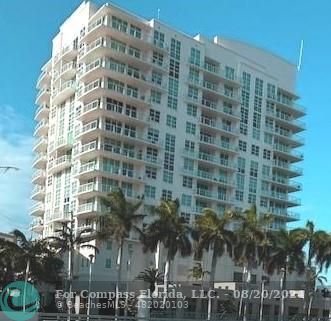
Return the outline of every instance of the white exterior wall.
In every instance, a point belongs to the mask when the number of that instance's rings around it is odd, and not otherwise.
[[[275,85],[277,89],[295,100],[295,66],[272,54],[240,42],[217,37],[212,41],[198,35],[194,39],[155,20],[146,21],[109,4],[97,9],[94,5],[84,2],[60,28],[60,32],[53,40],[52,58],[43,68],[37,85],[40,90],[36,102],[40,106],[36,113],[36,120],[46,123],[37,124],[35,135],[45,139],[45,143],[37,144],[34,150],[40,153],[34,165],[41,173],[34,176],[34,182],[38,188],[31,197],[37,202],[31,212],[36,218],[31,229],[45,237],[54,234],[60,223],[70,220],[69,212],[73,211],[77,226],[89,225],[88,218],[100,213],[101,207],[100,200],[102,185],[102,177],[112,177],[110,173],[100,169],[102,157],[119,159],[122,167],[124,162],[133,164],[135,179],[120,175],[114,175],[113,179],[133,185],[133,198],[145,194],[145,204],[157,204],[164,188],[172,192],[172,198],[182,198],[182,194],[192,195],[191,206],[182,206],[181,211],[190,215],[190,222],[193,223],[196,215],[196,201],[205,201],[207,206],[217,210],[217,206],[247,208],[251,205],[248,201],[251,160],[258,163],[256,202],[260,213],[272,212],[271,201],[284,206],[284,214],[274,213],[275,222],[272,228],[284,227],[288,221],[296,219],[288,215],[287,208],[298,203],[286,200],[288,194],[300,189],[290,186],[290,180],[282,183],[269,181],[268,189],[279,188],[287,192],[281,195],[266,197],[268,204],[266,208],[261,208],[262,181],[266,181],[262,174],[262,164],[270,167],[270,178],[284,173],[290,177],[300,176],[300,172],[285,167],[302,159],[277,152],[272,145],[264,143],[264,133],[268,131],[265,124],[266,117],[273,120],[273,126],[279,125],[296,133],[303,130],[302,124],[297,124],[297,119],[305,114],[291,103],[283,104],[275,101],[273,117],[266,112],[267,92],[267,82]],[[100,37],[111,37],[140,49],[143,56],[151,61],[153,50],[163,54],[168,69],[162,72],[162,84],[169,85],[169,72],[170,50],[157,49],[151,42],[155,30],[165,34],[165,44],[170,48],[171,38],[181,41],[178,97],[177,110],[167,108],[168,92],[161,90],[161,104],[149,103],[147,99],[152,89],[157,90],[157,85],[98,67],[85,73],[86,65],[98,58],[109,57],[138,68],[146,79],[150,79],[153,70],[161,70],[154,65],[124,54],[119,55],[111,49],[96,49],[87,53],[89,45]],[[198,89],[197,112],[196,118],[187,114],[188,94],[190,65],[189,60],[191,47],[200,50],[199,80],[214,80],[218,85],[218,91],[224,91],[224,85],[232,87],[234,95],[242,95],[242,82],[206,72],[203,67],[204,58],[217,62],[222,70],[227,66],[234,68],[236,77],[241,78],[244,72],[249,73],[251,78],[247,135],[239,134],[241,102],[209,91],[201,86],[193,86]],[[149,163],[135,160],[125,156],[101,150],[106,136],[121,141],[130,141],[135,147],[136,152],[141,150],[144,155],[153,144],[118,136],[105,130],[105,118],[111,118],[136,127],[137,135],[147,136],[148,127],[158,129],[162,146],[154,146],[158,151],[157,179],[146,178],[145,170]],[[221,153],[228,156],[234,168],[222,167],[193,158],[195,173],[200,168],[210,168],[211,179],[207,180],[192,174],[185,174],[193,178],[193,188],[183,187],[183,176],[185,139],[195,142],[194,153],[213,151],[215,157]],[[101,86],[106,86],[105,80],[107,76],[139,88],[139,97],[146,96],[145,101],[118,94],[107,89],[97,87],[85,93],[85,88],[95,80],[102,79]],[[95,262],[96,276],[99,280],[115,278],[116,249],[114,245],[111,251],[103,249]],[[173,184],[163,182],[166,132],[176,137],[174,161]],[[137,112],[144,117],[145,123],[105,109],[106,97],[126,102],[137,107]],[[263,90],[259,141],[253,138],[254,88],[255,78],[263,79]],[[138,40],[127,34],[122,34],[110,27],[110,20],[113,15],[141,28],[144,40]],[[153,256],[142,253],[140,245],[135,242],[128,242],[134,244],[133,264],[131,274],[132,278],[153,262]],[[243,201],[236,200],[235,189],[238,156],[246,159],[244,194]],[[234,271],[240,271],[227,256],[219,260],[216,279],[232,281]],[[171,271],[173,278],[186,280],[188,271],[194,263],[193,258],[178,258]],[[200,130],[215,135],[219,141],[221,136],[229,137],[232,150],[199,142]],[[221,124],[223,120],[230,120],[233,133],[200,125],[201,114],[209,115]],[[203,96],[217,100],[219,108],[223,108],[224,101],[231,102],[233,113],[216,112],[203,106],[201,102]],[[296,137],[285,138],[274,132],[273,140],[289,141],[289,154],[294,147],[302,145],[296,143]],[[196,193],[198,183],[207,185],[214,196],[204,197]],[[101,106],[85,114],[84,105],[101,98]],[[151,108],[161,112],[160,123],[149,121],[149,112]],[[86,279],[87,263],[82,259],[77,268],[82,279]],[[97,169],[82,173],[81,166],[95,160]],[[281,169],[273,165],[273,157],[281,157],[288,161]],[[105,15],[103,25],[89,32],[87,27]],[[148,197],[145,192],[145,185],[156,186],[155,198]],[[98,148],[82,154],[82,146],[95,141]],[[186,133],[186,121],[196,124],[196,135]],[[176,128],[170,128],[166,123],[167,114],[177,118]],[[225,188],[227,197],[223,201],[217,196],[218,188]],[[230,183],[220,184],[220,168],[227,176]],[[286,111],[289,118],[285,121],[276,113],[276,109]],[[247,142],[247,152],[240,151],[238,147],[239,140]],[[259,146],[259,157],[251,154],[251,144]],[[270,149],[271,156],[270,160],[263,158],[263,149]],[[97,127],[83,131],[93,121],[98,121]],[[111,268],[106,268],[104,262],[109,258],[113,263]],[[126,243],[123,262],[127,262],[128,252]],[[210,259],[206,261],[205,269],[210,270]],[[89,181],[96,183],[90,191]],[[86,259],[90,253],[82,252]],[[262,272],[256,272],[259,280]]]

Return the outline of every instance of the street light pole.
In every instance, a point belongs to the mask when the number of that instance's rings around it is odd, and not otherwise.
[[[91,295],[90,297],[91,290],[92,274],[92,265],[94,257],[93,253],[92,255],[91,253],[89,256],[89,273],[88,290],[88,299],[87,316],[91,315],[90,314]]]

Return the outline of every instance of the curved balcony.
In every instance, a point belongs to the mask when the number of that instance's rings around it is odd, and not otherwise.
[[[31,197],[33,200],[40,201],[44,200],[45,196],[45,188],[44,186],[36,185],[34,189],[32,191],[32,195]]]
[[[75,94],[76,87],[76,83],[74,80],[71,80],[64,82],[58,89],[54,90],[53,97],[53,104],[57,105],[58,104],[69,98],[71,96]]]
[[[45,183],[46,177],[46,172],[43,170],[38,170],[34,172],[32,176],[32,183],[35,184],[43,185]]]
[[[48,88],[43,88],[38,92],[35,103],[38,105],[49,105],[51,93],[51,90]]]
[[[55,209],[51,216],[49,217],[49,221],[52,222],[64,222],[62,223],[69,222],[71,219],[71,213],[67,211],[60,211],[59,209]]]
[[[212,168],[217,167],[224,170],[233,172],[237,170],[237,167],[232,161],[228,160],[221,159],[221,158],[214,155],[203,152],[192,152],[187,150],[183,150],[183,156],[196,160],[205,166],[208,165],[212,167]]]
[[[100,193],[98,190],[98,188],[97,183],[93,182],[89,183],[83,184],[79,186],[77,194],[77,198],[82,199],[89,199],[97,196],[101,194]]]
[[[35,219],[30,223],[30,230],[33,232],[40,234],[42,234],[44,226],[44,222],[43,219],[39,218]]]
[[[291,178],[303,175],[303,170],[300,168],[291,164],[282,162],[281,161],[273,160],[273,170],[276,170],[283,173]]]
[[[34,153],[35,152],[42,153],[46,153],[47,149],[48,141],[46,136],[42,137],[39,137],[41,138],[37,139],[33,148]]]
[[[44,203],[40,202],[35,204],[31,207],[29,212],[31,216],[43,216],[45,211],[45,208]]]
[[[77,44],[76,46],[73,42],[72,44],[67,45],[60,50],[54,57],[53,60],[54,66],[60,62],[62,60],[67,61],[71,61],[78,55]]]
[[[78,139],[90,141],[93,139],[98,137],[101,131],[99,128],[99,120],[95,120],[93,121],[88,123],[84,125],[79,129],[75,132],[75,136],[77,140]]]
[[[33,168],[44,169],[46,168],[47,162],[47,154],[45,153],[39,153],[41,154],[37,154],[33,161],[32,166]]]
[[[303,153],[298,152],[289,147],[286,147],[277,143],[273,145],[274,151],[273,149],[274,155],[279,155],[284,158],[288,159],[293,162],[298,162],[303,160],[304,158],[304,157]]]
[[[49,123],[48,120],[44,119],[37,123],[37,124],[35,128],[34,135],[35,136],[47,136],[49,127]]]
[[[56,158],[49,162],[48,172],[51,174],[54,174],[62,171],[66,169],[71,167],[72,163],[71,162],[71,156],[67,155],[63,155],[63,156]]]
[[[35,118],[33,118],[37,121],[40,121],[44,119],[47,119],[49,115],[49,106],[45,104],[41,105],[36,109],[35,115]]]
[[[39,76],[37,81],[36,88],[40,89],[48,85],[50,85],[51,79],[51,72],[48,70],[43,70]]]
[[[53,85],[56,85],[59,80],[61,79],[67,81],[73,79],[76,75],[77,70],[75,61],[73,61],[63,64],[59,71],[56,71],[54,77],[54,81]]]
[[[62,153],[66,153],[67,151],[72,149],[73,143],[73,139],[71,134],[69,135],[68,133],[67,137],[62,137],[58,138],[58,140],[49,145],[49,151],[53,156],[55,151],[59,151]]]
[[[77,209],[76,213],[77,217],[79,214],[79,218],[86,217],[84,216],[88,217],[93,216],[100,212],[100,211],[96,202],[89,202],[81,204],[80,204]]]

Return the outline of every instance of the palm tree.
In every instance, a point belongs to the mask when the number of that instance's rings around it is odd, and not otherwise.
[[[13,265],[15,265],[15,270],[24,275],[24,279],[25,285],[23,295],[23,309],[25,309],[25,300],[26,288],[29,278],[36,281],[51,281],[55,279],[47,277],[50,272],[54,272],[54,276],[58,276],[59,272],[62,267],[61,260],[54,257],[55,253],[51,251],[46,240],[28,240],[22,232],[16,229],[11,233],[15,236],[16,242],[5,241],[1,241],[0,245],[2,256],[9,258],[10,257]],[[44,270],[46,266],[51,266],[52,270],[48,271]]]
[[[269,238],[270,242],[262,258],[264,269],[270,275],[276,272],[280,273],[280,290],[282,291],[285,289],[286,277],[288,273],[292,273],[294,271],[301,275],[304,271],[304,264],[305,254],[303,248],[304,243],[298,239],[293,231],[280,230],[269,234]],[[284,321],[284,297],[281,295],[280,310],[280,321]]]
[[[227,212],[222,216],[217,215],[212,209],[205,209],[202,215],[197,218],[196,223],[196,227],[198,235],[197,250],[198,256],[201,256],[203,250],[212,251],[212,258],[210,278],[210,288],[212,289],[214,286],[214,282],[216,269],[218,258],[222,256],[227,252],[232,257],[232,245],[234,240],[234,236],[233,232],[227,229],[228,224],[230,223],[233,218],[233,214],[231,212]],[[208,298],[208,321],[211,317],[211,298]]]
[[[140,228],[136,225],[144,219],[144,215],[137,213],[142,204],[142,200],[135,203],[128,202],[122,190],[120,189],[116,189],[109,194],[108,197],[103,199],[104,204],[108,211],[99,217],[100,228],[97,234],[97,239],[100,241],[106,241],[110,239],[114,239],[118,243],[117,259],[116,263],[117,267],[116,294],[115,303],[115,315],[118,316],[119,312],[119,283],[121,279],[122,260],[123,248],[125,240],[129,238],[132,231],[136,231],[140,233]]]
[[[90,249],[97,253],[98,249],[97,247],[88,243],[95,240],[96,236],[93,229],[89,227],[82,228],[77,231],[76,232],[73,226],[73,218],[71,218],[71,221],[62,224],[62,228],[55,231],[56,236],[52,236],[47,238],[54,249],[56,249],[58,254],[68,253],[68,269],[67,278],[68,286],[70,297],[68,301],[69,306],[68,311],[69,315],[71,314],[71,310],[72,306],[71,302],[72,290],[73,277],[74,265],[74,253],[77,248],[84,249]]]
[[[254,265],[261,261],[261,248],[267,243],[268,243],[266,239],[267,235],[266,231],[268,226],[271,222],[271,218],[269,215],[259,216],[255,204],[251,208],[241,213],[235,213],[235,218],[240,222],[239,226],[235,231],[237,240],[234,249],[234,255],[235,261],[243,265],[243,272],[244,284],[248,285],[251,281],[251,272]],[[244,321],[247,319],[247,304],[244,304],[243,317]],[[239,317],[241,314],[243,300],[241,295],[239,307]]]
[[[158,206],[153,208],[152,211],[159,217],[146,228],[142,237],[142,241],[144,245],[144,251],[148,250],[155,253],[161,244],[167,250],[166,261],[164,272],[164,287],[165,295],[164,299],[166,299],[166,295],[168,286],[170,266],[177,253],[184,257],[190,255],[192,252],[191,236],[193,235],[193,230],[183,217],[181,217],[179,212],[180,208],[180,204],[178,199],[174,200],[162,200]]]
[[[304,228],[298,228],[293,230],[295,237],[298,241],[303,243],[303,246],[307,246],[307,256],[305,272],[306,272],[306,279],[304,305],[304,313],[306,317],[308,313],[308,301],[309,293],[313,290],[313,286],[311,282],[315,273],[313,263],[321,267],[325,264],[328,265],[327,260],[327,256],[325,250],[330,242],[330,237],[328,233],[322,230],[316,230],[313,222],[308,220]]]
[[[145,271],[140,272],[136,279],[139,280],[146,282],[148,285],[149,283],[149,288],[151,296],[152,296],[156,288],[157,284],[163,282],[164,278],[164,274],[158,271],[156,268],[151,267],[149,268],[143,270]]]
[[[317,283],[318,283],[322,286],[324,286],[327,281],[327,278],[324,276],[318,273],[314,273],[310,281],[314,284],[314,290],[309,293],[309,297],[310,297],[308,306],[307,319],[310,320],[311,310],[314,297],[315,294],[317,290]]]
[[[191,278],[195,279],[197,281],[201,280],[203,283],[205,275],[210,275],[210,272],[206,270],[203,270],[203,267],[201,263],[199,262],[197,262],[193,268],[189,269],[188,272],[188,277]]]

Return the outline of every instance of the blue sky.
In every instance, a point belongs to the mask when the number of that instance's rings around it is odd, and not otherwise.
[[[306,1],[292,0],[267,1],[263,0],[153,0],[116,0],[115,3],[146,18],[156,17],[160,7],[160,17],[162,21],[192,35],[200,33],[210,37],[217,35],[239,39],[270,50],[293,62],[298,60],[300,41],[304,39],[305,44],[302,68],[298,78],[298,93],[302,98],[300,103],[308,107],[308,114],[305,119],[307,130],[305,134],[306,144],[303,150],[305,154],[304,169],[304,176],[301,180],[305,189],[297,195],[302,198],[303,205],[296,210],[300,212],[302,220],[314,219],[319,228],[329,228],[328,201],[331,195],[328,184],[331,179],[331,171],[327,170],[331,158],[329,134],[331,114],[330,102],[327,95],[331,87],[329,74],[331,70],[330,47],[331,22],[330,18],[331,4],[329,0]],[[52,37],[57,33],[59,25],[82,2],[77,0],[64,1],[38,0],[23,1],[19,0],[0,1],[0,155],[0,164],[10,163],[20,167],[22,171],[9,173],[0,176],[0,230],[9,230],[16,226],[26,228],[29,221],[28,215],[32,153],[31,152],[35,93],[35,84],[41,66],[50,55]],[[95,2],[101,4],[103,0]]]

